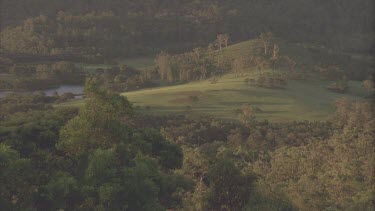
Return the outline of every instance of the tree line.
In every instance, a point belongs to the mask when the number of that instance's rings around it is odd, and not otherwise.
[[[15,63],[11,60],[8,64],[4,64],[0,70],[0,74],[2,74],[9,77],[0,78],[0,89],[9,90],[33,90],[44,89],[58,86],[62,84],[83,84],[86,76],[87,75],[83,68],[71,62],[63,61],[49,63],[35,64]]]

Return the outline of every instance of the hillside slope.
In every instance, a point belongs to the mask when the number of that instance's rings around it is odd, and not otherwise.
[[[315,79],[308,81],[291,81],[288,85],[286,89],[270,89],[250,86],[244,83],[245,77],[235,77],[231,73],[221,78],[217,84],[211,84],[209,80],[175,86],[135,91],[122,94],[145,112],[151,113],[164,114],[178,113],[182,114],[188,111],[193,114],[202,115],[209,115],[214,117],[234,120],[239,118],[235,111],[245,104],[249,104],[257,107],[261,110],[256,113],[257,118],[274,121],[326,120],[334,112],[334,100],[344,97],[352,99],[363,99],[365,92],[359,82],[350,81],[350,92],[346,94],[341,94],[329,92],[326,88],[329,82],[326,82]],[[198,96],[198,102],[193,102],[190,96]],[[247,77],[252,77],[249,73]]]
[[[292,57],[297,63],[297,71],[308,72],[316,72],[316,67],[322,65],[337,65],[344,70],[347,76],[355,80],[363,80],[371,76],[375,65],[374,57],[365,56],[358,54],[353,54],[337,51],[320,46],[316,46],[307,44],[286,42],[282,40],[277,40],[280,46],[279,53],[281,57]],[[254,39],[228,46],[221,51],[217,51],[213,54],[217,57],[220,56],[231,60],[242,57],[249,58],[262,52],[259,39]]]
[[[333,113],[335,100],[344,97],[352,99],[365,99],[366,91],[362,86],[360,81],[349,81],[349,91],[344,94],[335,93],[326,89],[332,81],[322,79],[315,70],[315,65],[324,63],[333,64],[340,64],[340,66],[350,66],[347,71],[361,67],[363,72],[372,66],[372,62],[361,57],[357,57],[336,52],[331,52],[327,49],[288,43],[282,43],[280,50],[281,56],[292,56],[297,62],[297,72],[303,72],[307,80],[289,80],[285,89],[272,89],[253,86],[245,83],[245,79],[257,79],[259,75],[258,71],[252,68],[245,69],[245,75],[238,77],[233,74],[226,74],[219,79],[217,83],[213,83],[209,80],[197,81],[181,85],[153,88],[123,93],[141,112],[160,114],[184,114],[188,112],[194,115],[207,115],[232,120],[239,119],[236,111],[246,103],[259,108],[256,117],[260,119],[266,119],[272,121],[326,120]],[[255,40],[248,41],[229,46],[221,51],[215,51],[214,56],[231,60],[241,57],[249,57],[259,50],[259,41]],[[66,106],[75,106],[80,105],[81,101],[62,104]],[[276,69],[275,71],[283,72],[287,69]]]

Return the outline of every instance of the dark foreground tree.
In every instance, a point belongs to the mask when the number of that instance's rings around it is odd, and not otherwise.
[[[183,191],[192,187],[191,181],[172,172],[182,166],[182,151],[179,146],[165,139],[156,131],[149,129],[138,129],[133,123],[132,105],[124,97],[109,92],[102,87],[97,80],[89,80],[86,86],[86,93],[88,98],[84,107],[77,113],[76,109],[58,108],[41,109],[30,107],[27,112],[22,111],[5,117],[0,123],[0,210],[154,210],[177,209],[181,207]]]
[[[207,200],[208,201],[207,205],[209,210],[220,210],[227,211],[231,210],[234,211],[241,210],[245,207],[252,196],[254,192],[254,183],[256,179],[254,175],[241,173],[241,170],[228,158],[220,158],[209,170],[209,183],[211,190],[208,195]]]
[[[168,170],[179,168],[182,164],[182,150],[176,145],[166,140],[153,130],[137,130],[131,127],[132,123],[132,108],[126,98],[116,94],[112,94],[101,88],[96,80],[90,80],[86,86],[86,94],[90,97],[86,104],[77,117],[71,120],[61,131],[61,139],[57,146],[67,156],[75,161],[75,171],[71,172],[80,185],[82,203],[77,205],[86,209],[123,210],[162,210],[175,204],[170,196],[175,192],[177,187],[182,187],[187,184],[184,179],[176,181],[176,176],[167,174]]]

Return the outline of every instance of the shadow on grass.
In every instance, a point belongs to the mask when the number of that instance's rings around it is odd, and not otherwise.
[[[279,110],[277,111],[263,111],[258,113],[261,114],[277,114],[290,112],[286,110]],[[271,116],[274,117],[281,117],[279,116]]]
[[[256,101],[258,102],[250,101],[238,101],[234,102],[221,102],[218,104],[223,105],[233,106],[237,105],[240,106],[244,104],[247,104],[260,106],[264,105],[262,106],[279,105],[290,105],[289,103],[275,102],[268,102]]]

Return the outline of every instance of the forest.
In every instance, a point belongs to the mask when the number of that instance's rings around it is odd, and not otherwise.
[[[287,0],[283,1],[265,0],[145,0],[141,1],[121,0],[1,0],[0,8],[0,210],[107,210],[152,211],[156,210],[191,211],[285,211],[348,210],[373,211],[375,207],[375,117],[374,2],[369,0]]]

